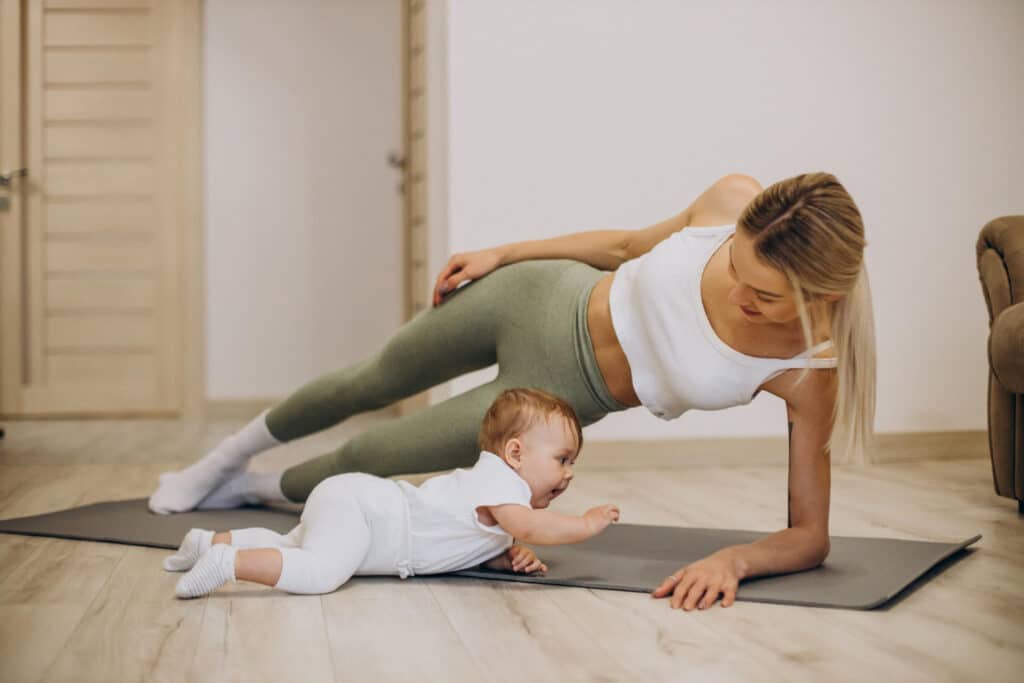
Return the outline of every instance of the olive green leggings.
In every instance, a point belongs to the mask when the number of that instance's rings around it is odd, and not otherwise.
[[[412,414],[399,417],[369,427],[336,450],[287,469],[282,475],[281,490],[290,501],[303,502],[316,484],[332,475],[358,471],[384,476],[430,472],[473,466],[479,454],[478,436],[483,416],[500,391],[515,387],[534,387],[556,394],[573,406],[583,426],[593,423],[611,412],[627,408],[611,396],[598,369],[586,322],[587,303],[594,284],[607,273],[573,260],[530,260],[502,267],[450,293],[440,306],[424,310],[397,330],[376,354],[352,366],[328,374],[305,385],[270,410],[265,421],[273,437],[285,442],[328,428],[357,413],[381,408],[471,371],[499,364],[496,379]]]

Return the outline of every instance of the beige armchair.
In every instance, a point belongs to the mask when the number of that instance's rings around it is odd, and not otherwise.
[[[989,314],[988,360],[990,369],[988,387],[988,433],[995,491],[998,495],[1017,499],[1018,512],[1024,514],[1024,216],[1006,216],[992,220],[981,229],[976,247],[978,271]]]

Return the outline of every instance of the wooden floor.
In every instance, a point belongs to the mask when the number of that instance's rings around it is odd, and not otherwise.
[[[948,541],[984,534],[970,554],[890,607],[868,612],[742,602],[705,611],[678,612],[642,594],[446,578],[358,578],[327,596],[293,596],[250,583],[227,586],[206,599],[179,601],[172,594],[177,576],[160,569],[166,550],[0,534],[0,681],[304,681],[635,681],[1020,681],[1024,673],[1024,524],[1014,502],[994,495],[988,459],[950,459],[833,469],[831,534]],[[201,425],[174,421],[8,422],[0,450],[0,518],[35,514],[93,502],[149,495],[159,473],[196,459],[242,422],[225,419]],[[558,500],[557,509],[576,513],[602,501],[620,504],[623,522],[773,530],[785,526],[785,468],[777,466],[676,466],[657,469],[586,467],[585,450],[572,488]],[[254,459],[255,469],[277,469],[330,449],[365,425],[359,419]]]

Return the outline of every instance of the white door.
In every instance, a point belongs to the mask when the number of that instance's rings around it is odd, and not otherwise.
[[[187,275],[193,269],[198,225],[197,196],[198,0],[0,0],[0,173],[26,167],[28,175],[0,188],[0,323],[3,332],[0,350],[0,413],[7,416],[81,414],[178,414],[186,404],[186,379],[197,376],[194,291]]]

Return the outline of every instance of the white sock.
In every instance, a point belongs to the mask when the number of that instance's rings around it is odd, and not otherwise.
[[[163,566],[166,571],[186,571],[192,568],[203,554],[210,549],[214,535],[214,531],[197,528],[193,528],[187,533],[175,554],[166,557],[163,561]]]
[[[253,472],[246,470],[235,474],[204,498],[196,505],[196,509],[217,509],[236,508],[245,505],[256,505],[267,502],[288,502],[281,489],[282,472]]]
[[[166,514],[194,509],[199,502],[233,475],[243,469],[251,456],[281,444],[268,430],[265,422],[266,410],[234,434],[227,437],[214,449],[199,461],[180,471],[160,474],[157,490],[149,497],[148,506],[154,513]]]
[[[178,580],[175,591],[177,596],[181,598],[193,598],[209,594],[228,581],[235,582],[234,564],[237,551],[234,547],[224,544],[216,544],[200,557],[195,566]]]

